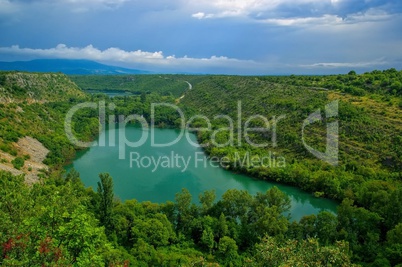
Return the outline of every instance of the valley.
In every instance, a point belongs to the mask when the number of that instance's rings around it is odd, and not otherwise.
[[[23,265],[39,265],[45,263],[86,266],[91,262],[96,265],[117,266],[177,265],[188,266],[263,266],[282,257],[275,249],[292,251],[287,257],[296,261],[301,258],[312,266],[328,266],[328,255],[332,256],[332,266],[397,266],[402,260],[400,252],[402,236],[402,100],[402,71],[390,70],[323,76],[136,75],[73,76],[51,73],[0,72],[0,167],[5,171],[0,171],[1,239],[4,256],[0,263],[7,264],[13,260]],[[197,151],[208,156],[208,160],[216,162],[218,173],[195,168],[188,172],[159,170],[152,176],[152,168],[128,174],[141,182],[136,193],[129,192],[122,196],[130,177],[123,177],[130,169],[118,173],[119,164],[128,166],[131,152],[151,157],[169,155],[171,147],[153,150],[146,146],[142,152],[135,146],[150,129],[139,128],[143,121],[158,128],[157,144],[174,140],[177,132],[190,130],[193,143],[200,144],[198,148],[183,146],[182,150],[175,148],[180,155]],[[65,132],[68,127],[76,139],[88,143],[95,141],[111,126],[122,131],[98,140],[108,151],[78,147]],[[316,207],[292,220],[287,215],[297,204],[297,211],[314,203]],[[284,164],[277,167],[259,163],[258,158],[283,159]],[[328,149],[328,141],[336,139],[336,164],[326,158],[334,156]],[[88,94],[82,90],[104,90],[128,93],[109,96],[98,92]],[[73,108],[84,104],[88,106],[76,110],[69,125],[65,124],[66,114]],[[328,198],[338,203],[337,209],[328,204]],[[317,252],[314,256],[307,253],[311,245]],[[228,176],[221,180],[212,177],[223,173]],[[174,179],[182,181],[173,187]],[[102,114],[99,107],[106,107]]]

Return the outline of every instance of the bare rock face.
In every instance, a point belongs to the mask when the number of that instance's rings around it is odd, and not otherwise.
[[[38,163],[42,163],[49,151],[46,147],[44,147],[42,143],[41,143],[37,140],[31,137],[27,136],[26,137],[19,139],[18,143],[17,144],[18,148],[25,154],[31,155],[30,156],[30,160],[33,162]]]

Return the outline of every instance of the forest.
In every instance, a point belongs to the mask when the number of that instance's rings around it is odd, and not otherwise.
[[[30,135],[44,144],[50,151],[44,162],[51,167],[39,182],[31,186],[24,185],[24,178],[1,171],[0,204],[2,257],[0,263],[7,266],[264,266],[402,266],[402,71],[390,69],[361,74],[352,71],[345,75],[322,76],[198,76],[176,75],[170,77],[174,83],[157,85],[160,77],[152,75],[113,76],[106,82],[108,76],[102,76],[103,81],[91,76],[73,77],[78,86],[61,74],[35,74],[8,72],[0,72],[0,142],[2,151],[23,158],[13,144],[21,137]],[[199,195],[199,205],[192,204],[189,192],[185,189],[177,193],[174,202],[154,203],[132,200],[121,202],[113,193],[113,180],[108,173],[100,173],[96,192],[82,184],[77,172],[64,173],[63,166],[73,159],[78,148],[69,143],[64,133],[63,119],[68,109],[78,103],[101,100],[115,104],[116,108],[106,115],[120,115],[141,114],[149,120],[150,103],[171,103],[179,106],[187,117],[202,115],[212,119],[212,130],[228,127],[228,122],[213,116],[224,115],[235,118],[240,100],[244,117],[260,114],[268,118],[286,115],[277,126],[277,147],[257,148],[244,142],[241,146],[217,146],[210,143],[212,131],[195,132],[207,155],[230,158],[228,169],[262,179],[293,185],[317,196],[334,199],[339,202],[337,215],[327,212],[306,216],[296,223],[284,215],[290,205],[288,197],[276,188],[254,196],[245,191],[228,190],[219,201],[212,190]],[[333,100],[339,100],[339,165],[333,166],[314,157],[303,147],[301,127],[304,119]],[[257,155],[264,155],[269,150],[287,158],[286,168],[277,169],[255,166],[238,167],[233,159],[236,153],[244,154],[250,151]],[[98,112],[94,110],[83,110],[73,118],[73,131],[83,140],[91,140],[98,134]],[[306,143],[325,150],[326,124],[332,121],[323,120],[306,129]],[[180,119],[176,111],[160,108],[154,121],[158,127],[180,127]],[[88,89],[128,90],[141,95],[110,98],[102,94],[84,94],[79,88]],[[246,137],[256,142],[272,141],[272,134],[253,133]],[[229,131],[220,131],[215,137],[223,144],[230,138]],[[205,126],[205,120],[193,120],[190,127],[199,128]],[[121,80],[141,81],[123,88]],[[255,119],[254,123],[257,127],[262,122]],[[185,80],[193,85],[191,91]]]
[[[112,90],[125,91],[137,94],[146,93],[157,93],[163,95],[168,95],[170,94],[176,97],[180,97],[188,87],[188,83],[185,83],[186,77],[182,75],[159,75],[152,74],[148,75],[73,75],[69,76],[71,80],[77,84],[81,88],[89,92],[93,91]]]

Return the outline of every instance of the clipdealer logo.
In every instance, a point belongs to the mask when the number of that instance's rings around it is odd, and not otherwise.
[[[78,104],[70,109],[66,115],[64,125],[66,134],[71,143],[79,147],[102,146],[119,146],[119,159],[126,160],[127,148],[135,148],[144,145],[150,137],[150,147],[171,147],[185,137],[190,145],[197,147],[202,147],[209,145],[220,148],[221,147],[234,146],[241,147],[244,142],[250,146],[258,148],[277,147],[277,132],[280,121],[286,118],[287,115],[273,116],[269,119],[262,115],[254,115],[244,119],[242,115],[242,103],[238,100],[237,109],[237,117],[234,119],[227,115],[215,115],[212,120],[225,120],[227,127],[213,128],[211,120],[204,115],[196,115],[186,120],[185,114],[178,106],[168,103],[152,103],[150,113],[150,123],[141,115],[135,114],[127,116],[119,115],[117,123],[115,114],[109,116],[109,130],[117,127],[118,131],[112,131],[107,142],[104,135],[99,137],[98,141],[92,142],[82,142],[74,134],[72,128],[74,115],[81,109],[96,109],[99,113],[99,133],[106,122],[106,108],[112,112],[116,107],[112,102],[106,106],[105,101],[97,102],[87,102]],[[227,168],[232,160],[236,166],[245,167],[286,167],[285,158],[271,151],[266,151],[266,155],[253,155],[248,151],[242,154],[237,152],[231,158],[225,157],[219,157],[204,158],[199,155],[188,158],[178,155],[156,158],[142,155],[132,150],[129,154],[131,167],[152,168],[153,172],[158,168],[169,168],[174,167],[186,170],[191,161],[201,167],[200,161],[210,162],[213,166]],[[302,142],[306,149],[317,158],[334,166],[338,165],[338,139],[339,125],[337,121],[327,123],[326,150],[322,152],[308,145],[305,139],[305,129],[311,124],[324,120],[320,108],[303,120],[302,129]],[[169,108],[176,112],[180,118],[180,132],[176,139],[165,143],[157,143],[155,136],[155,116],[159,107]],[[140,138],[135,142],[127,140],[126,133],[126,125],[134,122],[139,123],[143,130]],[[191,133],[200,131],[210,131],[210,138],[208,144],[199,144],[191,139]],[[335,118],[338,114],[338,101],[333,101],[325,106],[325,119]],[[270,142],[257,143],[249,136],[253,133],[263,133]],[[227,137],[224,143],[220,143],[218,136],[220,132],[227,132]],[[196,121],[203,121],[206,126],[195,128],[191,125]],[[116,142],[116,132],[118,132],[118,142]],[[254,127],[255,123],[261,127]]]

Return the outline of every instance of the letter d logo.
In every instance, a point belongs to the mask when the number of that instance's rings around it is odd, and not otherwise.
[[[325,153],[318,151],[306,144],[304,137],[304,131],[305,127],[315,122],[323,120],[321,114],[321,110],[320,109],[309,115],[309,117],[303,122],[302,133],[302,142],[306,149],[316,157],[334,166],[338,166],[338,143],[339,135],[338,137],[339,130],[339,126],[338,121],[332,122],[327,124],[327,128],[326,149]],[[338,100],[336,100],[325,106],[325,114],[327,119],[338,116]]]

